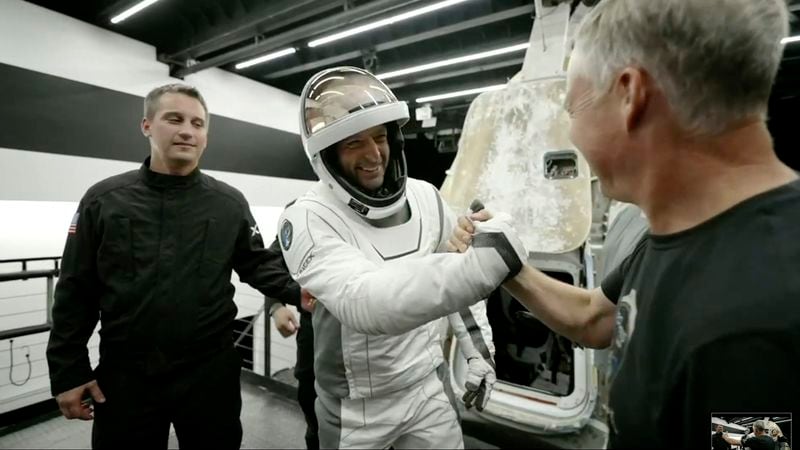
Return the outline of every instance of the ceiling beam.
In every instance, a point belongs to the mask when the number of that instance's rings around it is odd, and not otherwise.
[[[310,37],[317,36],[335,29],[340,29],[351,24],[365,20],[411,4],[416,3],[422,0],[375,0],[371,2],[328,17],[324,19],[306,24],[280,34],[269,37],[249,46],[233,50],[176,70],[172,75],[180,78],[207,68],[221,66],[236,61],[240,61],[272,51]]]
[[[525,58],[523,57],[487,64],[477,65],[462,69],[439,73],[422,77],[416,77],[393,83],[386,85],[392,90],[408,86],[450,78],[498,69],[511,66],[521,66]]]
[[[505,20],[525,14],[532,14],[534,8],[530,5],[525,5],[469,20],[410,36],[379,44],[374,47],[375,52],[379,52],[417,43],[426,40],[445,36],[469,29]],[[310,62],[264,75],[264,79],[271,80],[347,61],[361,56],[361,50],[356,50],[327,58]]]
[[[284,0],[279,2],[272,2],[260,10],[250,13],[233,23],[224,23],[208,32],[203,37],[199,37],[196,43],[164,56],[163,59],[169,61],[178,61],[188,58],[196,58],[271,31],[335,8],[341,8],[344,2],[343,0]]]

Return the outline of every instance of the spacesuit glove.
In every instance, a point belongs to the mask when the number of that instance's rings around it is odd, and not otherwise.
[[[498,285],[517,275],[527,261],[527,251],[512,224],[512,217],[506,213],[498,213],[493,218],[483,222],[475,222],[475,231],[471,248],[476,254],[479,259],[479,264],[487,276]]]
[[[487,361],[480,357],[472,357],[468,359],[468,368],[467,377],[465,385],[466,391],[462,398],[467,409],[473,406],[479,411],[483,411],[491,395],[496,379],[496,374],[494,369]]]

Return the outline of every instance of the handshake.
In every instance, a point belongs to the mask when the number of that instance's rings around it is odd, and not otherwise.
[[[476,199],[471,206],[472,214],[460,217],[451,237],[447,244],[449,251],[454,252],[466,253],[471,247],[475,255],[476,262],[481,268],[483,273],[499,284],[515,277],[521,270],[527,259],[528,253],[512,224],[512,217],[506,213],[499,213],[493,216]]]
[[[451,237],[448,242],[448,251],[464,253],[470,266],[477,265],[470,273],[482,273],[484,278],[481,289],[488,289],[486,295],[502,283],[516,276],[527,261],[527,252],[511,223],[511,216],[502,212],[492,217],[476,200],[470,208],[472,212],[469,217],[460,217]],[[466,390],[462,398],[467,409],[474,405],[480,412],[486,407],[496,381],[496,374],[490,355],[472,355],[463,348],[465,344],[461,343],[461,351],[467,359],[467,378],[465,386]]]

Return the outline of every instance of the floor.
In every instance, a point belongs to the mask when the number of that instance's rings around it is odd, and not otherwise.
[[[304,448],[304,421],[302,413],[297,403],[281,395],[268,392],[265,388],[248,383],[242,383],[243,407],[241,417],[244,430],[242,449],[291,448]],[[91,448],[91,422],[74,420],[69,421],[60,416],[7,435],[0,437],[0,448],[39,449],[54,448],[86,449]],[[178,443],[173,430],[170,435],[169,449],[178,449]]]
[[[241,415],[244,432],[242,449],[295,448],[305,448],[304,440],[305,424],[302,413],[296,401],[243,380],[242,387],[243,406]],[[91,422],[73,420],[69,421],[60,416],[39,423],[7,435],[0,437],[0,449],[86,449],[91,448]],[[465,447],[470,448],[497,448],[475,438],[465,435]],[[178,443],[173,430],[170,435],[169,449],[178,449]]]

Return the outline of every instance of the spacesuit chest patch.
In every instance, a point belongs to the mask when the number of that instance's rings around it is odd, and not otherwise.
[[[289,250],[291,246],[292,242],[293,226],[289,220],[284,220],[284,221],[281,227],[280,234],[280,242],[284,250]]]

